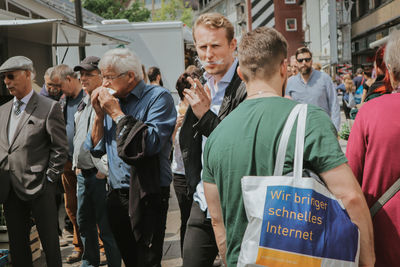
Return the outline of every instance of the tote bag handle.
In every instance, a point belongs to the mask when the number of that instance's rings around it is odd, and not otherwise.
[[[290,137],[291,132],[293,128],[296,118],[298,118],[297,125],[296,138],[296,142],[294,160],[294,177],[299,179],[302,177],[303,161],[304,146],[305,132],[306,119],[307,115],[307,104],[297,104],[292,110],[288,117],[283,130],[282,133],[278,149],[277,157],[275,163],[274,176],[282,176],[288,142]]]

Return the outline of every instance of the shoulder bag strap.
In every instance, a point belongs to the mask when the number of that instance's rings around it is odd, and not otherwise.
[[[379,210],[397,193],[400,189],[400,177],[374,204],[370,209],[371,216],[374,217]]]
[[[281,135],[280,142],[278,148],[275,165],[274,172],[274,176],[281,176],[283,172],[283,170],[285,159],[286,152],[289,139],[293,126],[298,115],[300,111],[302,104],[297,104],[292,110],[287,119]]]
[[[296,137],[296,143],[294,161],[294,177],[300,179],[302,178],[303,168],[304,143],[305,139],[305,132],[307,113],[307,106],[306,104],[302,104],[301,109],[299,113],[298,118]]]

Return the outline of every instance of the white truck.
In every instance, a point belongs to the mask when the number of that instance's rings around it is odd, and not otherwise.
[[[110,21],[105,21],[106,24],[85,26],[86,29],[123,40],[128,41],[129,45],[121,46],[128,48],[136,53],[145,67],[147,72],[149,67],[156,66],[160,69],[165,88],[170,89],[175,101],[179,100],[175,87],[176,80],[185,68],[184,40],[183,23],[178,21],[168,22],[130,23],[118,20],[114,21]],[[64,57],[63,63],[73,66],[79,64],[78,50],[76,47],[72,48],[70,47],[68,52],[62,49],[58,49],[58,54],[59,64]],[[118,47],[117,45],[91,45],[86,48],[86,56],[93,55],[101,57],[107,50]]]

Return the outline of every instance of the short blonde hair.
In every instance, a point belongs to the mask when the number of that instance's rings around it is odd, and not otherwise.
[[[234,37],[234,28],[232,24],[226,17],[221,14],[217,13],[206,13],[199,16],[194,25],[192,30],[193,40],[196,42],[195,34],[196,28],[200,26],[204,26],[208,27],[212,29],[217,29],[224,28],[226,31],[226,36],[229,44],[233,39]]]
[[[239,45],[238,51],[239,63],[240,69],[243,75],[244,80],[247,82],[255,78],[265,80],[270,78],[277,72],[282,61],[287,58],[287,42],[283,35],[274,29],[264,26],[256,29],[251,32],[246,33],[243,37]]]

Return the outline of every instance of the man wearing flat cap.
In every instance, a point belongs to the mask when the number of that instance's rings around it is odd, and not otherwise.
[[[121,259],[119,251],[113,235],[110,229],[107,215],[106,200],[106,182],[107,162],[93,157],[89,151],[85,149],[83,145],[88,133],[92,129],[95,113],[91,104],[91,95],[94,90],[102,85],[102,77],[98,65],[100,58],[93,56],[89,56],[83,60],[80,64],[74,67],[74,71],[80,71],[80,79],[82,87],[87,93],[78,106],[78,110],[75,114],[75,135],[73,140],[74,150],[73,154],[72,167],[75,171],[77,178],[77,199],[78,203],[77,216],[77,221],[84,250],[82,257],[82,266],[98,266],[107,263],[109,267],[117,267],[121,266]],[[104,245],[104,251],[99,251],[99,247],[97,225],[99,229],[101,239]]]
[[[32,258],[29,240],[31,217],[34,219],[44,251],[46,255],[47,266],[62,267],[57,226],[58,216],[55,201],[56,181],[60,179],[63,167],[67,159],[67,142],[64,119],[58,103],[35,93],[32,89],[32,80],[34,76],[34,71],[32,61],[24,56],[15,56],[4,62],[0,67],[0,75],[10,93],[15,97],[0,108],[0,202],[4,204],[4,208],[9,238],[10,250],[14,267],[27,267],[32,266]]]

